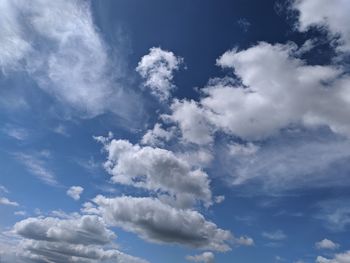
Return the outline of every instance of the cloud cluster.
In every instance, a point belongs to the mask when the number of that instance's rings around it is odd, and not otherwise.
[[[106,228],[105,224],[101,218],[91,215],[86,215],[78,217],[65,219],[49,217],[45,218],[28,218],[15,224],[14,228],[14,232],[23,238],[19,244],[17,255],[21,258],[35,262],[76,262],[87,263],[108,262],[133,263],[145,263],[146,261],[125,254],[115,249],[105,249],[104,246],[110,244],[115,237],[114,233]]]
[[[172,152],[168,150],[160,148],[147,146],[143,147],[137,144],[133,145],[127,140],[113,140],[105,142],[104,147],[108,154],[108,157],[105,166],[107,170],[112,176],[112,180],[117,183],[146,189],[151,191],[170,194],[180,203],[185,203],[193,204],[196,200],[203,201],[206,205],[210,205],[212,201],[212,196],[209,185],[210,181],[207,174],[200,169],[194,169],[191,164],[184,159],[177,156]]]
[[[144,86],[149,88],[152,94],[162,101],[169,99],[172,91],[175,87],[172,82],[174,75],[174,71],[178,70],[183,61],[182,57],[177,57],[173,52],[167,51],[160,48],[153,47],[149,50],[149,54],[143,56],[136,69],[136,70],[145,80]]]

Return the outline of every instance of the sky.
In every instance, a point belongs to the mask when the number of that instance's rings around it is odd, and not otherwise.
[[[50,1],[0,0],[0,156],[0,263],[62,262],[95,263],[184,263],[189,262],[216,263],[312,263],[350,263],[350,121],[349,117],[350,107],[350,2],[346,0],[180,0],[176,1],[166,0],[64,0]]]

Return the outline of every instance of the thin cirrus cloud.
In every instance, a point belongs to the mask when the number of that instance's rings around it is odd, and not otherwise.
[[[57,99],[61,103],[80,116],[87,117],[92,117],[108,111],[121,115],[132,109],[122,103],[127,97],[129,102],[137,100],[131,91],[126,91],[118,81],[122,76],[117,64],[113,64],[108,55],[108,47],[102,38],[94,23],[89,3],[85,1],[73,1],[61,0],[48,3],[38,0],[32,1],[29,6],[23,1],[7,1],[2,1],[1,6],[4,14],[0,19],[0,44],[2,48],[0,52],[0,67],[3,72],[7,72],[6,76],[11,76],[11,72],[17,71],[26,73],[35,80],[40,88]],[[125,107],[115,107],[116,102],[120,105]]]

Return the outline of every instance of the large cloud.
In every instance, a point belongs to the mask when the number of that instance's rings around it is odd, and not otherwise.
[[[192,247],[220,251],[226,251],[231,249],[227,243],[233,238],[230,232],[219,228],[213,223],[206,220],[201,214],[196,211],[185,209],[178,209],[164,203],[157,199],[148,197],[140,198],[124,196],[125,197],[107,198],[103,196],[98,196],[93,200],[97,207],[89,207],[86,212],[98,213],[102,215],[108,224],[120,227],[128,231],[136,233],[141,237],[147,240],[159,243],[175,243]]]
[[[173,152],[163,149],[146,146],[142,147],[137,144],[133,145],[129,141],[123,140],[114,140],[105,141],[105,148],[108,154],[108,158],[105,164],[107,171],[113,176],[112,180],[117,183],[139,187],[149,190],[162,193],[166,192],[173,196],[180,202],[188,203],[192,204],[196,200],[201,200],[207,205],[211,204],[212,195],[209,186],[210,181],[207,174],[203,171],[199,169],[193,169],[187,161],[176,156]]]
[[[172,83],[174,71],[178,70],[183,60],[181,57],[177,57],[173,52],[167,51],[160,48],[153,47],[147,55],[143,56],[136,69],[142,77],[146,79],[144,85],[150,89],[152,94],[157,97],[162,101],[167,100],[171,96],[171,92],[175,87],[173,83]]]
[[[25,260],[29,259],[34,262],[79,262],[86,263],[109,262],[132,263],[145,263],[146,261],[125,254],[115,249],[105,249],[105,245],[111,245],[115,235],[113,232],[107,229],[102,219],[93,215],[86,215],[68,219],[48,217],[46,218],[29,218],[15,224],[14,228],[14,232],[23,238],[18,245],[17,256]]]
[[[0,3],[3,14],[0,19],[0,67],[3,72],[10,72],[14,70],[24,71],[35,80],[41,88],[59,100],[63,104],[85,116],[94,116],[108,110],[117,112],[116,106],[112,105],[117,101],[122,102],[120,98],[126,94],[114,80],[113,74],[121,74],[116,64],[112,73],[112,66],[107,47],[102,39],[98,30],[95,26],[88,1],[73,1],[61,0],[48,2],[40,0],[33,0],[29,6],[25,0],[19,0],[13,1],[5,0]]]
[[[293,3],[293,7],[299,11],[299,28],[301,31],[305,31],[314,26],[328,29],[333,37],[340,37],[338,49],[341,51],[350,51],[350,30],[348,25],[350,24],[350,18],[348,14],[348,10],[350,9],[350,2],[346,0],[336,0],[332,1],[322,0],[295,0]]]

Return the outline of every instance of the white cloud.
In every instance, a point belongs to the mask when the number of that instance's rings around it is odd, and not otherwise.
[[[9,193],[9,191],[5,186],[1,185],[0,186],[0,192],[7,193]]]
[[[117,183],[138,187],[160,193],[168,193],[181,203],[192,205],[196,200],[203,201],[207,206],[212,203],[212,196],[209,185],[210,181],[207,174],[203,171],[199,169],[193,169],[187,161],[176,156],[173,152],[163,149],[146,146],[142,147],[137,144],[133,145],[129,141],[123,140],[114,140],[105,142],[104,147],[108,154],[107,160],[105,163],[105,167],[112,176],[112,180]]]
[[[147,55],[143,56],[136,69],[142,77],[146,79],[144,86],[148,87],[153,95],[157,97],[162,101],[169,99],[172,91],[175,87],[173,83],[172,83],[174,71],[178,70],[183,60],[181,57],[177,57],[173,52],[163,50],[160,48],[153,47]]]
[[[325,238],[326,239],[324,239],[320,241],[315,243],[315,247],[318,249],[328,249],[333,250],[339,248],[339,244],[336,243],[330,240]]]
[[[342,200],[342,199],[333,199],[325,201],[319,203],[318,206],[320,210],[317,214],[316,218],[321,220],[325,223],[325,227],[335,232],[344,231],[350,227],[350,207],[348,206],[349,200],[347,199]]]
[[[213,253],[211,252],[204,252],[201,254],[192,256],[188,256],[185,258],[189,261],[197,262],[210,263],[214,263],[215,257]]]
[[[298,50],[295,44],[277,44],[273,45],[263,42],[246,50],[240,51],[234,50],[224,53],[217,61],[218,65],[225,68],[232,68],[237,77],[241,80],[242,84],[225,79],[213,81],[203,90],[203,95],[199,102],[189,101],[174,101],[171,107],[172,113],[163,117],[171,120],[179,125],[184,139],[190,142],[201,144],[209,143],[213,140],[212,136],[215,131],[220,131],[249,140],[260,140],[276,134],[282,129],[297,125],[303,125],[307,127],[314,127],[327,126],[334,132],[350,136],[350,126],[347,120],[347,113],[350,109],[349,93],[347,88],[350,82],[350,76],[343,74],[341,69],[334,66],[307,65],[303,60],[296,58],[295,54]]]
[[[201,214],[196,211],[185,209],[177,209],[156,199],[148,197],[140,198],[126,196],[113,198],[107,198],[103,196],[97,196],[93,201],[98,207],[87,206],[84,212],[100,213],[109,225],[120,227],[127,231],[134,232],[144,239],[158,243],[175,243],[192,247],[220,251],[228,251],[230,248],[227,242],[233,238],[230,232],[219,228],[213,223],[206,220]]]
[[[212,126],[209,121],[208,116],[208,111],[203,108],[196,102],[192,100],[191,101],[185,100],[180,101],[178,100],[174,100],[171,106],[172,113],[169,115],[163,115],[162,117],[167,120],[170,120],[178,124],[181,130],[183,139],[187,142],[195,143],[201,145],[212,143],[213,141],[212,135],[214,131]]]
[[[68,192],[66,192],[68,196],[69,196],[75,200],[79,200],[80,198],[80,196],[84,190],[85,189],[80,186],[72,186],[66,191]]]
[[[280,230],[276,230],[278,231],[270,232],[264,232],[263,231],[262,236],[268,239],[277,241],[286,239],[287,238],[286,234],[282,231]]]
[[[142,138],[141,143],[145,145],[157,146],[158,145],[162,146],[165,143],[163,142],[167,142],[173,138],[175,133],[174,129],[164,130],[161,125],[162,124],[156,123],[154,127],[146,132]]]
[[[328,29],[333,38],[340,36],[338,49],[341,51],[350,51],[350,30],[348,26],[350,23],[350,19],[348,15],[348,11],[350,8],[350,3],[345,0],[335,0],[331,2],[324,0],[297,0],[293,2],[293,8],[299,11],[299,22],[298,26],[300,31],[305,31],[314,26]]]
[[[17,202],[11,201],[7,198],[3,197],[0,197],[0,205],[15,206],[19,206],[19,204]]]
[[[28,131],[22,128],[11,126],[13,125],[5,125],[5,126],[2,130],[4,133],[11,137],[21,141],[25,140],[29,135]]]
[[[22,163],[27,169],[28,171],[36,176],[45,183],[52,186],[56,186],[59,184],[58,183],[53,172],[52,172],[45,167],[45,163],[41,160],[32,155],[22,153],[18,153],[16,154],[15,155],[16,159]]]
[[[328,259],[321,256],[318,256],[316,260],[317,263],[346,263],[350,262],[350,251],[347,251],[347,252],[336,254],[333,259]]]

